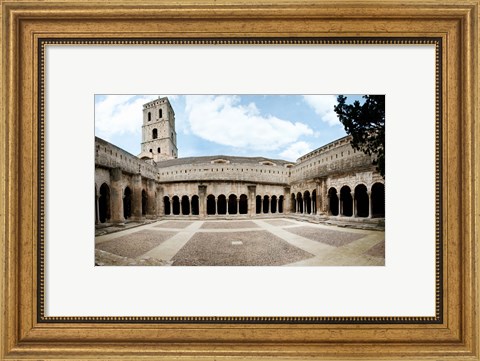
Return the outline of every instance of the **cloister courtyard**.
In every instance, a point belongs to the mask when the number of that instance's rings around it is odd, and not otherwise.
[[[113,232],[95,236],[95,265],[100,266],[280,266],[385,266],[385,232],[380,230],[357,229],[325,224],[311,223],[283,217],[257,219],[222,219],[195,220],[167,219],[124,229],[118,228]]]

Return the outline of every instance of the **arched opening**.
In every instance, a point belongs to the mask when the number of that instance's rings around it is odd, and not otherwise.
[[[296,205],[297,207],[295,195],[293,192],[291,195],[291,207],[290,212],[292,213],[296,213]]]
[[[312,193],[312,214],[317,214],[317,194],[316,190],[313,190]]]
[[[109,186],[105,183],[103,183],[100,188],[99,207],[99,219],[101,223],[105,223],[106,221],[110,219],[111,215],[110,210],[110,191]]]
[[[380,183],[375,183],[372,187],[371,193],[372,211],[372,217],[385,217],[385,193],[384,184]]]
[[[158,137],[158,131],[155,127],[152,131],[152,137],[153,139],[157,139]]]
[[[259,214],[261,213],[262,203],[262,199],[260,195],[257,195],[256,198],[256,213]]]
[[[157,153],[160,154],[161,153],[161,149],[159,146],[157,149]]]
[[[163,198],[164,206],[164,214],[166,215],[170,215],[171,213],[170,204],[170,200],[168,196],[166,196]]]
[[[132,215],[132,208],[131,203],[132,197],[132,193],[131,189],[127,186],[124,191],[123,202],[123,208],[124,218],[127,219],[131,217]]]
[[[277,198],[274,194],[274,196],[272,196],[271,201],[271,213],[276,213],[277,211]]]
[[[150,120],[151,122],[151,112],[148,112],[147,117],[149,122]]]
[[[303,211],[304,207],[302,194],[299,191],[297,194],[297,213],[303,213]]]
[[[190,204],[188,196],[184,195],[181,200],[181,207],[182,215],[189,215],[190,213]]]
[[[191,205],[191,214],[194,215],[199,215],[199,198],[197,195],[193,195],[195,196],[192,196]]]
[[[283,208],[284,196],[282,195],[283,196],[279,196],[278,205],[278,213],[283,213]]]
[[[353,201],[351,193],[351,189],[347,186],[343,186],[340,191],[341,209],[341,214],[348,217],[352,216],[353,212]]]
[[[172,211],[173,215],[179,215],[180,213],[180,201],[178,196],[174,196],[172,199]]]
[[[233,194],[231,194],[228,199],[228,213],[231,214],[237,214],[237,196]]]
[[[211,195],[211,194],[207,196],[207,215],[215,215],[216,213],[216,208],[215,199],[214,195]]]
[[[305,213],[307,214],[311,214],[311,201],[310,192],[305,190],[304,195]]]
[[[239,203],[239,214],[247,214],[248,212],[248,199],[247,195],[243,194],[240,196]]]
[[[369,201],[367,192],[367,188],[364,184],[360,184],[355,187],[355,193],[354,191],[356,210],[356,216],[361,217],[368,217],[369,213]]]
[[[269,213],[269,196],[267,195],[265,195],[263,201],[263,213]]]
[[[162,118],[162,109],[159,109],[159,118]]]
[[[218,215],[222,214],[222,215],[226,214],[227,204],[225,195],[222,194],[218,196],[217,201]]]
[[[339,214],[339,202],[338,198],[337,191],[334,187],[330,188],[328,192],[329,206],[329,212],[331,215],[338,216]]]
[[[142,190],[142,215],[146,215],[147,214],[148,200],[148,196],[146,191],[144,190]]]

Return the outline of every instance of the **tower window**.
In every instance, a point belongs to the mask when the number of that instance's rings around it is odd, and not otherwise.
[[[162,109],[159,109],[159,118],[162,118]]]
[[[159,146],[157,149],[158,154],[159,153],[161,152],[161,148]]]
[[[148,150],[151,152],[149,153],[153,153],[153,150],[152,149]]]
[[[153,139],[157,139],[158,135],[158,132],[156,128],[154,128],[152,132],[152,137]]]
[[[148,121],[151,121],[151,112],[148,112],[147,119],[148,117]]]

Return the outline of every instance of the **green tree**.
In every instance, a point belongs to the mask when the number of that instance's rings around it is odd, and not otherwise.
[[[365,102],[362,105],[358,100],[351,104],[346,103],[347,97],[340,95],[337,98],[338,104],[334,106],[334,110],[337,114],[347,133],[352,136],[351,144],[353,148],[373,157],[373,164],[376,165],[379,172],[385,178],[385,95],[364,95]]]

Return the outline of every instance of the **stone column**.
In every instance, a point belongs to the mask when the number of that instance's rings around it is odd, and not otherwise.
[[[289,187],[285,187],[284,190],[284,194],[283,209],[283,213],[291,213],[291,198],[290,189]]]
[[[240,197],[237,197],[237,210],[236,214],[239,215],[240,213],[239,205],[240,203]]]
[[[215,215],[218,215],[218,199],[219,198],[215,197]]]
[[[147,193],[148,197],[147,208],[147,214],[150,218],[154,218],[156,213],[156,205],[155,186],[155,182],[153,179],[149,179],[148,181],[147,179]]]
[[[141,175],[137,174],[132,176],[132,218],[136,220],[140,220],[142,217],[142,188]]]
[[[206,208],[207,210],[206,203],[207,201],[206,196],[207,186],[205,185],[200,185],[198,186],[199,204],[199,215],[201,218],[205,218],[206,214]]]
[[[279,198],[278,196],[275,200],[275,208],[276,212],[274,213],[279,213],[279,207],[278,209],[279,202]]]
[[[343,201],[342,203],[341,198],[339,195],[338,200],[339,204],[338,209],[338,216],[341,216],[343,212]]]
[[[249,185],[247,186],[248,190],[248,201],[247,199],[248,205],[248,213],[250,217],[253,217],[256,213],[256,185]]]
[[[122,172],[120,168],[114,168],[110,170],[110,177],[111,181],[110,194],[110,203],[111,207],[110,211],[111,215],[110,218],[110,222],[115,223],[121,223],[125,222],[123,214],[123,199],[122,178]]]
[[[311,201],[311,210],[310,214],[312,215],[315,214],[314,205],[314,200],[312,196]]]
[[[373,211],[372,206],[371,195],[371,191],[367,191],[369,205],[369,209],[368,218],[372,218],[372,209]]]
[[[164,188],[158,185],[156,187],[157,191],[157,195],[156,204],[157,204],[156,211],[156,216],[159,217],[164,215],[165,213],[163,197],[164,197],[163,189]]]
[[[226,215],[229,215],[229,197],[226,197]]]
[[[99,194],[98,196],[95,192],[95,224],[98,224],[99,222]]]
[[[354,194],[354,192],[349,192],[351,193],[352,201],[352,217],[356,217],[356,204]]]

